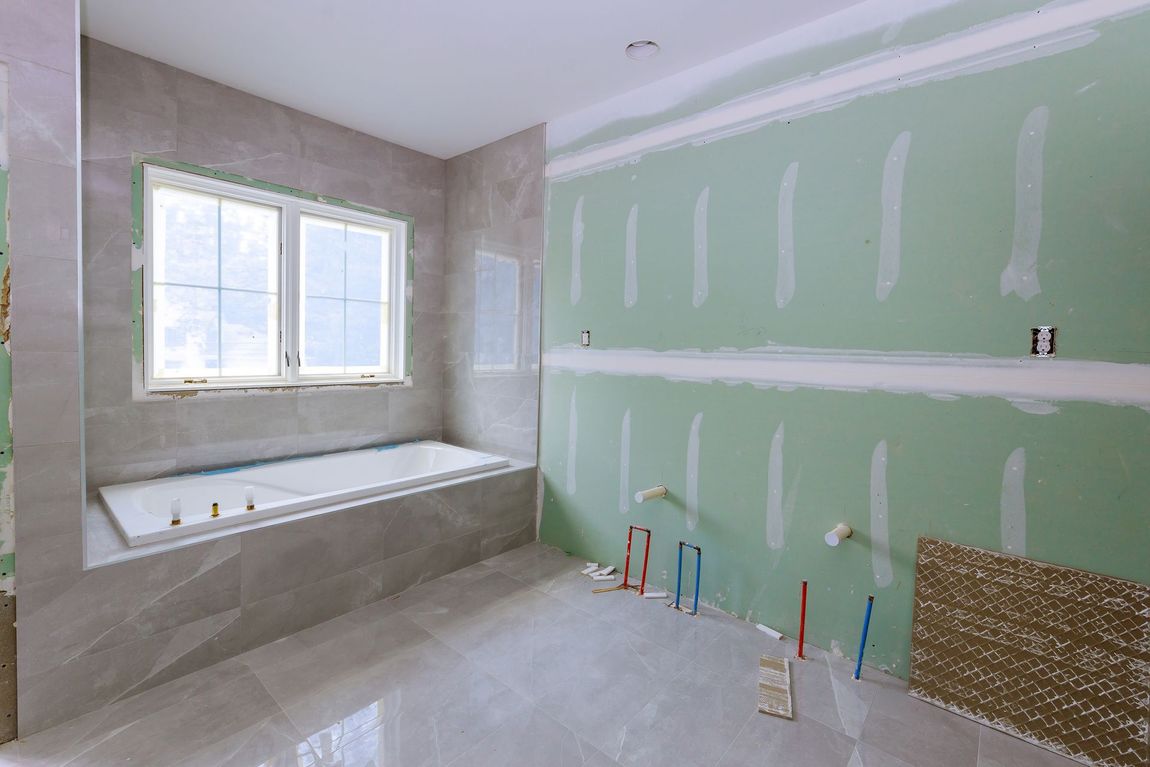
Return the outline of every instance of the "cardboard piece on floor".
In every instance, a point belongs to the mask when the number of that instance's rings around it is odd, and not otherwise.
[[[759,699],[758,712],[788,719],[793,719],[789,659],[766,655],[760,657],[759,672]]]

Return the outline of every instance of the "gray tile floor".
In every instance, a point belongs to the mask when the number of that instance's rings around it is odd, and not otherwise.
[[[770,639],[746,623],[714,611],[692,618],[630,593],[592,594],[592,581],[577,573],[583,563],[535,543],[452,574],[0,749],[0,765],[89,767],[130,764],[145,767],[354,767],[640,765],[716,765],[1000,767],[1066,767],[1074,763],[905,696],[904,683],[871,670],[860,684],[850,679],[851,664],[814,649],[809,661],[793,664],[795,721],[786,721],[756,713],[756,664],[761,653],[794,655],[794,644]]]

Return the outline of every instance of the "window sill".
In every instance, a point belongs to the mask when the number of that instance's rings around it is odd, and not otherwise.
[[[133,394],[133,402],[152,402],[195,397],[205,397],[209,398],[272,395],[296,392],[324,390],[347,391],[377,389],[381,388],[410,389],[414,387],[412,377],[408,376],[404,379],[311,381],[295,383],[279,382],[264,384],[253,384],[249,382],[233,385],[207,385],[200,387],[188,387],[145,390],[140,386]]]

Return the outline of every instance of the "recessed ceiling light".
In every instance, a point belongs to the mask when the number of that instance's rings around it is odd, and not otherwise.
[[[634,60],[641,60],[651,58],[660,52],[660,46],[656,43],[650,40],[639,40],[630,43],[626,48],[625,52],[628,57]]]

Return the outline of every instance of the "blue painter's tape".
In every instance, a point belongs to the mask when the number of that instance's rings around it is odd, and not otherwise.
[[[418,439],[416,440],[410,440],[410,441],[378,446],[372,449],[378,452],[390,450],[397,448],[403,445],[413,444],[423,441]]]
[[[267,462],[259,462],[250,464],[204,471],[193,473],[196,475],[209,476],[227,474],[267,465]]]

